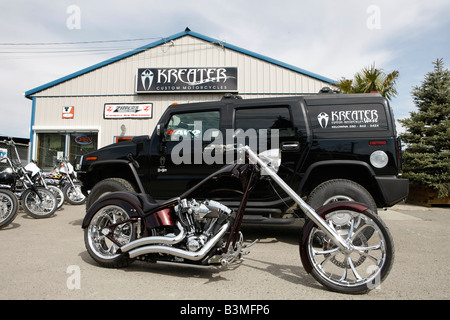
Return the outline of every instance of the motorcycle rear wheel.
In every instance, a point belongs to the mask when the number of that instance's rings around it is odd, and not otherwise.
[[[122,246],[136,239],[136,233],[131,222],[123,222],[130,219],[126,211],[118,205],[108,205],[98,210],[93,216],[88,226],[84,231],[84,239],[86,248],[91,257],[101,266],[109,268],[120,268],[129,265],[133,260],[128,257],[128,254],[118,252],[119,247],[117,243]],[[110,228],[113,224],[116,227]]]
[[[52,192],[43,187],[36,187],[36,192],[32,189],[28,189],[22,194],[21,198],[23,207],[27,215],[37,219],[43,218],[47,218],[53,215],[57,208],[57,201],[55,197]]]
[[[348,210],[336,210],[327,214],[325,218],[328,224],[338,232],[351,245],[351,250],[346,252],[335,245],[331,239],[311,221],[304,226],[300,253],[304,267],[317,281],[330,290],[342,293],[359,294],[379,287],[382,281],[387,277],[393,264],[394,256],[394,244],[389,230],[379,216],[369,209],[363,212],[359,212]]]
[[[11,191],[7,190],[0,190],[0,228],[6,227],[8,225],[16,218],[18,210],[18,201],[15,195]]]
[[[48,185],[47,189],[51,191],[54,195],[56,199],[57,203],[57,209],[61,208],[64,203],[65,199],[65,196],[61,189],[56,186],[52,185]]]

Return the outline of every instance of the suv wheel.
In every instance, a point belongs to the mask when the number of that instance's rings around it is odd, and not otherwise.
[[[86,203],[86,210],[88,210],[96,200],[97,200],[102,196],[110,192],[123,191],[135,192],[134,187],[127,180],[119,178],[107,178],[109,179],[102,180],[95,185],[92,189],[88,196]]]
[[[324,182],[315,188],[309,195],[307,200],[308,204],[316,210],[320,207],[329,203],[339,201],[356,201],[368,205],[373,212],[377,213],[377,206],[371,194],[363,187],[359,184],[350,180],[342,179],[336,179]]]

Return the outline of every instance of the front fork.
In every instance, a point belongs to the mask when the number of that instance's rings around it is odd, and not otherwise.
[[[346,251],[351,251],[351,245],[343,238],[318,215],[315,210],[311,207],[293,190],[280,178],[274,170],[260,159],[255,152],[253,152],[247,145],[245,148],[248,154],[251,161],[258,164],[286,193],[294,200],[311,220],[338,246],[341,250]]]

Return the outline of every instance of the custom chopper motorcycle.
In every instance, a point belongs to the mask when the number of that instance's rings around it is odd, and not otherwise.
[[[91,257],[103,267],[124,267],[134,260],[162,263],[179,264],[187,264],[197,266],[225,266],[243,261],[242,255],[247,254],[244,250],[255,243],[245,244],[240,229],[247,200],[258,179],[272,179],[298,206],[308,217],[302,231],[300,246],[300,256],[304,269],[329,290],[345,293],[363,293],[378,286],[387,276],[393,264],[394,254],[393,240],[384,222],[364,204],[352,202],[337,202],[324,206],[316,211],[307,204],[277,175],[281,157],[279,151],[274,149],[257,154],[247,146],[232,147],[220,145],[215,147],[224,152],[233,149],[243,161],[227,165],[178,197],[161,203],[154,202],[149,195],[126,192],[115,192],[107,194],[96,201],[87,212],[82,224],[86,248]],[[204,195],[216,184],[220,184],[223,179],[237,179],[241,187],[242,197],[237,213],[214,199],[204,199]]]

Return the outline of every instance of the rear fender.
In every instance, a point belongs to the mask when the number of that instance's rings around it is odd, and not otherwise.
[[[112,192],[105,195],[98,199],[89,209],[86,213],[82,223],[82,229],[87,228],[93,216],[102,208],[108,205],[116,205],[121,207],[126,210],[130,218],[136,218],[143,217],[144,215],[141,204],[137,196],[132,193],[128,192],[118,191],[120,192]]]
[[[325,216],[329,213],[333,211],[342,210],[349,210],[361,213],[369,209],[367,205],[361,203],[355,202],[336,202],[328,204],[319,208],[316,212],[321,218],[325,220]],[[300,254],[302,263],[305,270],[310,273],[313,268],[309,259],[306,253],[308,249],[307,246],[308,236],[312,228],[316,226],[312,220],[309,220],[303,228],[302,233],[300,244]]]

